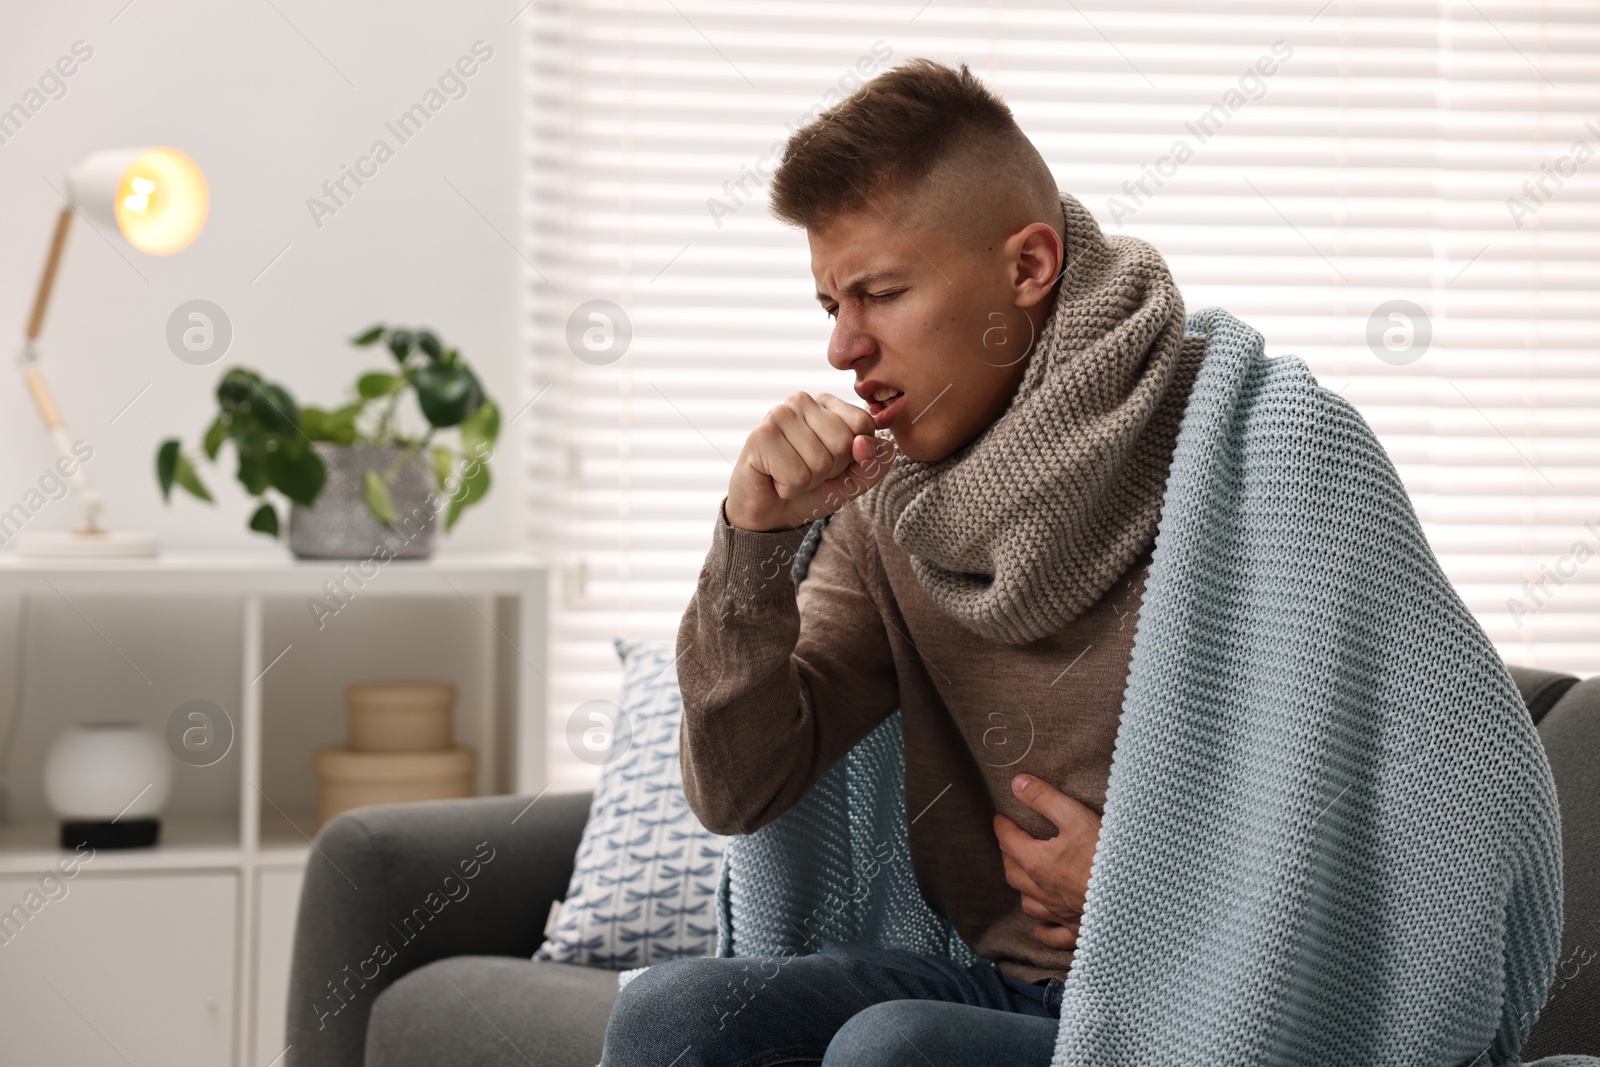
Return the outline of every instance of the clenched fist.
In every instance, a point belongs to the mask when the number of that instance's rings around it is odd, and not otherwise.
[[[796,392],[772,410],[748,438],[736,462],[730,481],[725,510],[729,524],[748,531],[788,530],[832,514],[882,478],[894,453],[893,443],[873,436],[874,422],[868,412],[831,395]]]

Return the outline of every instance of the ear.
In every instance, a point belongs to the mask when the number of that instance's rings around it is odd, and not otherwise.
[[[1053,290],[1065,262],[1065,252],[1061,236],[1048,223],[1036,222],[1028,225],[1012,236],[1010,243],[1015,245],[1014,259],[1015,271],[1013,283],[1016,291],[1016,306],[1025,308],[1033,306],[1046,298]]]

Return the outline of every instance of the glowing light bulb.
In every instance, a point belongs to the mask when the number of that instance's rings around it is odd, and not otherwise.
[[[177,252],[188,246],[201,233],[208,214],[209,203],[208,187],[201,169],[184,152],[168,147],[156,147],[140,152],[124,170],[118,182],[115,212],[118,227],[133,247],[150,254],[164,255]]]

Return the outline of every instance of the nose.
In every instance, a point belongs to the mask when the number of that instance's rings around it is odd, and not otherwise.
[[[859,360],[875,351],[876,345],[871,335],[859,326],[841,305],[831,334],[828,349],[828,362],[837,370],[848,370]]]

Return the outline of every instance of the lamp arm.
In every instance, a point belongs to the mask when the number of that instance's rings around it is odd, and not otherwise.
[[[47,259],[35,296],[24,339],[31,345],[41,335],[44,318],[50,298],[72,216],[73,209],[69,205],[62,208],[58,217]]]
[[[54,232],[47,260],[38,285],[19,360],[28,390],[59,455],[71,461],[68,468],[73,472],[65,478],[81,497],[84,520],[80,532],[97,533],[102,531],[99,520],[103,509],[103,498],[84,472],[84,466],[74,454],[70,434],[39,369],[35,343],[41,332],[73,212],[70,205],[62,208]]]

